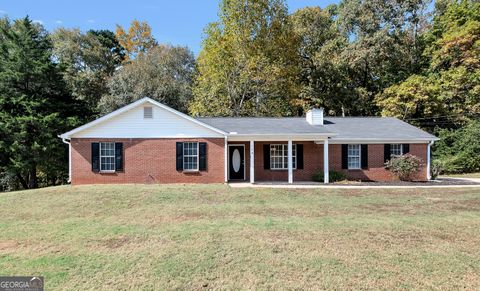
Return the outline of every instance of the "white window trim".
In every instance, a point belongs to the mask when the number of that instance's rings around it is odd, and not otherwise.
[[[400,155],[403,155],[404,151],[403,146],[403,144],[390,144],[390,157],[394,156],[395,154],[392,153],[392,146],[393,146],[396,145],[394,146],[399,145],[400,147]]]
[[[350,144],[348,145],[347,146],[347,166],[348,170],[360,170],[362,166],[361,164],[362,162],[361,156],[362,158],[361,149],[361,145],[359,144]],[[358,156],[359,160],[359,167],[350,167],[350,162],[349,164],[348,160],[350,157],[349,151],[348,150],[348,146],[358,146],[359,152]],[[356,155],[355,157],[357,157]]]
[[[107,173],[112,173],[116,171],[116,153],[115,142],[99,142],[99,166],[100,172]],[[113,157],[113,170],[106,170],[102,169],[102,157]],[[113,156],[110,155],[106,156],[102,156],[102,144],[108,144],[106,143],[113,144]]]
[[[183,153],[182,152],[183,160],[183,165],[182,163],[183,171],[186,172],[198,172],[199,170],[199,142],[183,142],[183,146],[182,149]],[[195,155],[185,155],[184,153],[186,152],[184,151],[185,145],[188,143],[196,143],[197,147],[197,154]],[[197,159],[197,163],[196,161],[197,166],[196,169],[185,169],[185,157],[196,157]]]
[[[270,153],[270,170],[277,170],[281,171],[284,170],[288,170],[288,144],[270,144],[270,149],[269,147]],[[272,164],[272,156],[271,147],[274,146],[281,146],[287,148],[287,155],[282,157],[282,166],[286,160],[287,162],[287,167],[278,168],[274,168]],[[297,169],[297,148],[296,144],[292,144],[292,169],[295,170]],[[293,163],[293,158],[296,161],[294,162]],[[284,149],[281,150],[284,151]]]

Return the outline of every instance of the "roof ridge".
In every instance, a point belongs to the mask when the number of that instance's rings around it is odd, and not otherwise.
[[[246,116],[241,116],[243,117],[194,117],[196,118],[203,119],[201,118],[219,119],[223,118],[223,119],[227,118],[236,119],[258,118],[258,119],[262,118],[267,119],[275,119],[292,118],[306,118],[304,117],[294,117],[290,116],[284,117],[264,117],[254,116],[250,117]]]
[[[196,117],[194,118],[200,119],[204,119],[208,118],[209,119],[305,119],[305,116],[295,117],[291,116],[283,117],[262,117],[254,116],[250,117],[246,116],[241,116],[243,117]],[[376,119],[384,118],[393,119],[399,119],[395,117],[383,116],[348,116],[344,117],[338,116],[324,116],[324,119],[334,118],[339,119],[348,119],[361,118],[365,119],[369,118]]]

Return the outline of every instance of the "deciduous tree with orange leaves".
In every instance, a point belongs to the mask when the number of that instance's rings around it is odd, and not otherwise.
[[[128,32],[122,27],[119,25],[116,26],[116,37],[121,45],[127,52],[125,60],[128,61],[137,57],[138,54],[144,53],[154,47],[158,45],[157,41],[155,39],[152,35],[152,29],[146,21],[141,22],[135,19],[131,22],[131,26],[128,28]]]

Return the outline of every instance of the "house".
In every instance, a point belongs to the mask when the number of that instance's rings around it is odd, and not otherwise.
[[[384,167],[385,161],[393,155],[410,153],[421,158],[425,164],[416,179],[424,181],[430,178],[430,146],[438,138],[395,118],[365,117],[325,117],[322,109],[313,109],[307,113],[305,118],[298,117],[278,118],[194,118],[148,98],[144,98],[59,136],[69,145],[69,174],[72,184],[135,183],[220,183],[232,181],[283,181],[291,183],[295,181],[310,181],[317,170],[324,171],[327,184],[329,170],[344,172],[348,178],[365,180],[384,181],[395,179]]]

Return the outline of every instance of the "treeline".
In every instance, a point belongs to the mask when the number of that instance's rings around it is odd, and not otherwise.
[[[223,1],[220,10],[220,20],[206,27],[203,48],[197,60],[198,71],[194,88],[194,98],[189,107],[191,113],[202,115],[246,116],[259,115],[299,115],[312,106],[323,106],[329,115],[384,115],[395,116],[433,129],[439,122],[442,127],[460,126],[480,113],[479,100],[479,49],[478,45],[480,5],[477,1],[437,1],[432,12],[430,1],[422,0],[403,1],[345,0],[325,8],[313,7],[301,9],[289,15],[283,1],[277,0],[249,1],[241,0]]]
[[[6,18],[0,20],[0,191],[60,184],[67,180],[67,148],[56,135],[145,96],[150,97],[177,109],[194,115],[225,116],[300,116],[311,106],[324,107],[329,115],[345,116],[362,115],[382,115],[395,116],[445,136],[477,129],[480,111],[480,4],[476,1],[441,0],[435,3],[434,10],[429,0],[345,0],[325,8],[307,7],[290,14],[284,0],[222,0],[219,7],[219,19],[205,28],[202,49],[197,58],[188,48],[161,43],[152,36],[151,28],[147,23],[134,20],[128,28],[117,26],[116,31],[102,30],[83,31],[63,28],[50,32],[28,18],[13,20]],[[453,143],[443,142],[435,153],[440,160],[464,160],[472,154],[458,154]],[[457,166],[454,171],[474,171],[480,169],[470,163],[469,167]]]

